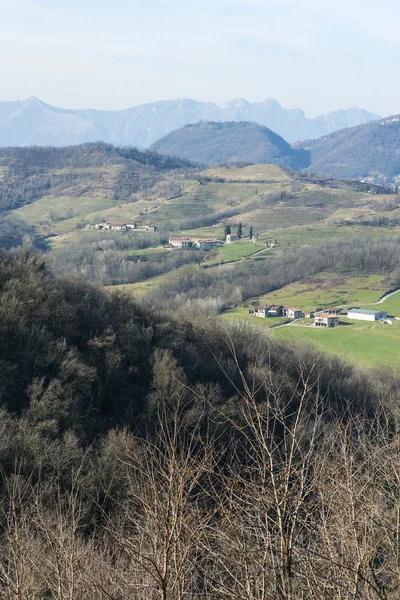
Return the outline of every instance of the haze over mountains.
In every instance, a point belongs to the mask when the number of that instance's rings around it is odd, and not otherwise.
[[[196,101],[189,99],[182,99],[152,103],[116,111],[62,109],[47,104],[33,97],[23,101],[0,102],[0,146],[16,146],[41,145],[64,146],[94,141],[103,141],[118,145],[146,148],[170,132],[189,124],[196,123],[202,120],[213,121],[252,121],[268,127],[291,143],[302,139],[314,139],[340,129],[357,125],[379,119],[380,116],[358,108],[352,108],[335,111],[310,120],[301,109],[288,110],[282,107],[276,100],[268,99],[259,103],[250,103],[243,99],[234,100],[221,107],[214,103]]]

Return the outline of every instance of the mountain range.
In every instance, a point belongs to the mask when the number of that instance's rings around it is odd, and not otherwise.
[[[121,146],[135,146],[141,148],[146,148],[165,135],[188,124],[192,124],[201,121],[247,121],[256,122],[271,129],[291,143],[299,140],[314,139],[340,129],[366,123],[380,118],[378,115],[356,108],[335,111],[312,119],[306,117],[304,111],[297,109],[289,110],[281,106],[276,100],[268,99],[259,103],[250,103],[243,99],[234,100],[221,107],[212,102],[199,102],[189,99],[183,99],[156,102],[116,111],[62,109],[47,104],[33,97],[23,101],[0,102],[0,146],[20,146],[39,145],[64,146],[94,141],[102,141]]]
[[[245,122],[212,122],[208,121],[189,125],[168,134],[152,145],[150,149],[163,154],[179,157],[189,161],[205,164],[235,163],[276,164],[297,170],[308,167],[310,161],[309,151],[302,149],[294,149],[283,138],[267,128],[257,123]]]

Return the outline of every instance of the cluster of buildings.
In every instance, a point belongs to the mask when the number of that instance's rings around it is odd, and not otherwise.
[[[224,241],[216,238],[209,239],[205,239],[184,237],[169,237],[169,243],[173,248],[186,249],[197,249],[208,250],[219,247],[224,245]]]
[[[214,248],[218,248],[226,243],[230,243],[234,242],[238,240],[238,236],[235,234],[227,234],[225,243],[223,240],[215,238],[205,239],[186,237],[169,237],[169,243],[173,248],[186,249],[198,249],[209,250]]]
[[[154,232],[158,229],[152,225],[148,225],[133,223],[127,223],[123,224],[114,222],[98,222],[93,225],[93,228],[106,231],[118,231],[141,230]]]
[[[290,307],[286,307],[282,305],[260,305],[260,306],[250,309],[249,312],[252,316],[257,317],[265,318],[272,317],[286,317],[294,320],[303,318],[307,315],[300,310],[301,309]]]
[[[248,310],[252,316],[264,318],[273,317],[285,317],[294,320],[305,318],[314,318],[314,327],[334,328],[339,324],[339,317],[341,310],[340,308],[329,308],[309,313],[304,313],[301,309],[279,305],[261,305]],[[387,313],[382,311],[368,310],[352,308],[347,311],[347,317],[353,320],[376,321],[385,321],[387,318]]]

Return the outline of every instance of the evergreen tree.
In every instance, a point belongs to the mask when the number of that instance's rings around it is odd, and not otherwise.
[[[237,227],[237,236],[239,240],[242,236],[242,226],[241,222],[240,222]]]
[[[231,228],[230,224],[226,223],[225,224],[225,237],[231,233]]]
[[[249,232],[249,238],[252,239],[253,237],[253,227],[251,224]]]

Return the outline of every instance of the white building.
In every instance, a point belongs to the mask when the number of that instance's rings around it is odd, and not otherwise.
[[[184,249],[191,248],[195,247],[196,240],[190,239],[192,238],[182,237],[177,237],[175,238],[169,238],[169,243],[172,247],[176,248],[180,248]]]
[[[284,316],[293,320],[304,318],[304,314],[300,309],[291,307],[285,307],[283,310],[283,316]]]
[[[376,321],[387,318],[387,313],[382,311],[366,310],[362,309],[358,309],[352,308],[354,309],[349,309],[347,315],[349,319],[369,321]]]
[[[227,243],[231,243],[235,241],[237,241],[238,238],[236,234],[228,234],[226,237],[226,241]]]

